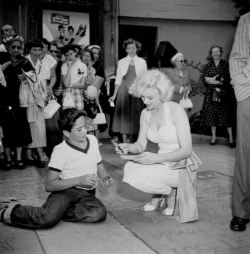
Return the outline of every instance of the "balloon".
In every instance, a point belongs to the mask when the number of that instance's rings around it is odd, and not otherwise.
[[[87,93],[90,98],[96,98],[98,93],[96,87],[92,85],[91,85],[87,87]]]

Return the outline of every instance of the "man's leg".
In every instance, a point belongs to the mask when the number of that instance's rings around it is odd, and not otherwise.
[[[233,216],[238,218],[231,221],[231,225],[230,226],[232,230],[241,231],[245,230],[247,221],[245,220],[250,218],[250,155],[250,137],[249,133],[250,125],[250,97],[249,97],[243,101],[238,103],[237,108],[237,142],[236,149],[235,166],[233,182],[232,195],[232,212]]]
[[[94,191],[90,191],[90,192],[83,190],[79,190],[79,198],[75,203],[75,204],[68,209],[62,219],[65,221],[74,222],[82,222],[91,223],[104,221],[106,219],[107,211],[105,207],[100,201],[100,200],[95,197]]]
[[[57,223],[60,221],[63,215],[70,205],[72,196],[70,190],[52,193],[51,193],[45,203],[40,207],[25,206],[18,204],[11,204],[4,212],[2,216],[2,221],[7,224],[10,224],[17,227],[32,229],[37,229],[53,227]]]

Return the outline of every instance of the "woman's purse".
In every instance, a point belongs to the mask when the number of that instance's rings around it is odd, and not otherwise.
[[[101,87],[104,81],[104,78],[100,77],[101,76],[96,75],[94,80],[92,84],[92,85],[96,87],[96,88],[98,91]]]
[[[55,97],[53,95],[48,98],[48,102],[44,109],[45,120],[46,119],[51,119],[54,115],[59,109],[61,106],[57,101]]]
[[[31,103],[31,99],[33,96],[31,89],[28,82],[26,80],[22,80],[20,84],[19,91],[19,97],[20,107],[29,107],[29,106]],[[33,102],[34,104],[34,100],[33,98]]]
[[[25,78],[21,82],[19,93],[19,95],[20,103],[21,107],[27,107],[32,104],[35,103],[41,107],[44,107],[44,102],[46,98],[46,90],[45,85],[42,84],[38,79],[37,75],[34,71],[30,71],[26,72],[22,70],[22,72]],[[26,87],[23,85],[26,84]],[[29,91],[29,93],[26,92]]]
[[[189,99],[187,92],[186,95],[185,93],[179,103],[184,109],[188,109],[193,108],[193,104],[191,100],[192,99]]]
[[[63,103],[62,101],[63,108],[74,108],[75,106],[73,95],[70,91],[66,91],[65,96],[63,98]]]
[[[218,92],[215,88],[214,88],[212,96],[212,101],[215,102],[221,102],[221,100],[225,97],[226,93],[227,92],[223,89],[219,88]],[[218,88],[217,86],[216,88]]]
[[[106,124],[106,119],[105,114],[104,114],[100,105],[100,104],[98,105],[99,107],[100,112],[98,113],[97,114],[95,118],[93,119],[93,123],[98,125],[105,124]]]
[[[90,96],[88,94],[87,90],[85,90],[83,91],[84,105],[84,111],[86,112],[88,117],[92,119],[94,119],[96,116],[98,112],[98,106],[96,100],[96,98],[90,98]]]

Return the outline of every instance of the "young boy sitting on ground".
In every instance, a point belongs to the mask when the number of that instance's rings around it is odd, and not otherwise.
[[[45,186],[46,190],[51,193],[45,203],[40,207],[24,206],[16,203],[11,204],[7,207],[3,207],[0,211],[0,221],[18,227],[33,229],[47,228],[52,227],[61,220],[72,222],[84,222],[91,223],[105,221],[107,212],[105,207],[95,196],[95,189],[97,185],[97,173],[102,180],[105,187],[109,187],[113,184],[113,180],[107,173],[101,161],[102,159],[100,153],[97,139],[92,135],[87,135],[85,127],[85,122],[86,112],[73,108],[69,108],[62,111],[59,123],[65,137],[65,140],[54,148],[49,164],[49,171]]]

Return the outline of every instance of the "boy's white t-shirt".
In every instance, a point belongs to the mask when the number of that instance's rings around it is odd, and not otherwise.
[[[102,160],[101,154],[100,154],[98,142],[95,136],[91,135],[87,135],[88,144],[86,149],[82,149],[74,146],[70,144],[65,141],[56,146],[55,146],[48,165],[51,168],[60,172],[59,178],[63,179],[68,179],[81,176],[88,174],[97,174],[97,166]]]

